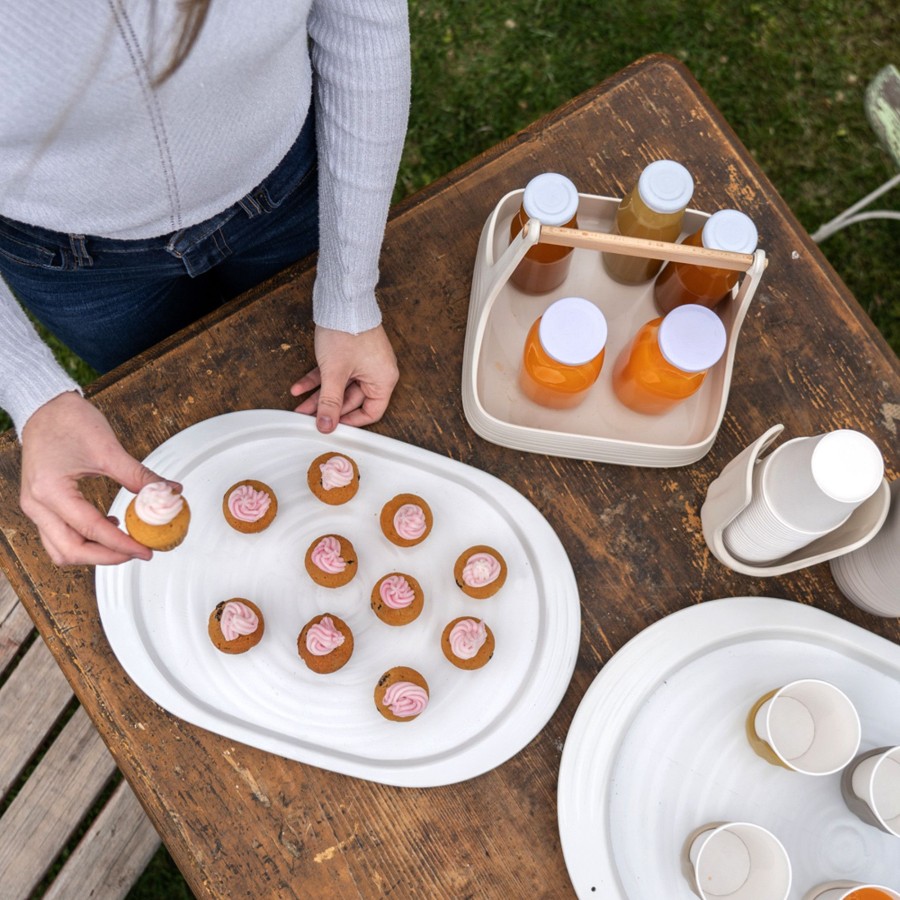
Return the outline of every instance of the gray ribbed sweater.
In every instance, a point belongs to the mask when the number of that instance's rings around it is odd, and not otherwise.
[[[85,0],[77,4],[32,0],[7,7],[0,35],[0,215],[57,231],[127,239],[152,237],[193,225],[230,206],[263,180],[287,152],[303,123],[313,89],[310,55],[314,69],[319,163],[320,249],[313,299],[316,324],[357,334],[381,322],[374,291],[378,276],[378,258],[407,123],[410,75],[406,0],[213,0],[204,27],[188,58],[170,79],[154,90],[149,80],[166,64],[177,25],[174,0]],[[4,283],[0,279],[0,406],[9,412],[19,432],[33,411],[57,394],[75,387],[34,331]]]

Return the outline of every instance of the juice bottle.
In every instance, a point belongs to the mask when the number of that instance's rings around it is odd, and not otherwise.
[[[584,298],[568,297],[555,302],[533,323],[526,338],[520,375],[520,387],[529,398],[542,405],[553,408],[572,408],[582,402],[591,386],[596,382],[603,364],[607,334],[607,322],[601,310]]]
[[[524,191],[522,204],[510,224],[510,242],[518,235],[530,218],[536,218],[544,225],[577,228],[578,191],[571,180],[558,173],[544,173],[530,180]],[[531,247],[510,277],[511,282],[522,291],[532,294],[548,293],[558,287],[565,279],[569,270],[573,248],[539,243]]]
[[[660,160],[650,164],[642,171],[637,184],[618,207],[612,230],[613,234],[671,242],[675,242],[681,233],[684,211],[692,196],[694,186],[692,177],[685,167],[671,160]],[[603,261],[607,274],[617,282],[625,284],[638,284],[648,281],[657,274],[662,264],[661,260],[603,252]]]
[[[726,297],[740,276],[740,272],[720,268],[669,261],[659,274],[654,285],[654,298],[657,309],[663,314],[678,306],[690,303],[713,307]],[[684,239],[684,244],[731,252],[751,254],[755,251],[758,240],[757,230],[751,219],[737,210],[725,209],[714,213],[699,230]]]
[[[651,415],[664,413],[699,390],[709,368],[721,358],[726,346],[726,334],[722,322],[713,311],[698,305],[685,305],[675,309],[664,317],[654,319],[642,326],[630,344],[624,348],[616,362],[613,374],[613,388],[619,400],[634,411]]]

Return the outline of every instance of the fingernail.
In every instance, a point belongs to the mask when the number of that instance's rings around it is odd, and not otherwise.
[[[333,420],[328,416],[322,416],[317,419],[317,428],[321,431],[330,431],[333,427]]]

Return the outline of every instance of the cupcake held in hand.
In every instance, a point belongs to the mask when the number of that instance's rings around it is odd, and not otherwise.
[[[352,633],[348,625],[340,617],[327,613],[315,617],[307,623],[301,631],[297,642],[298,652],[309,669],[319,674],[330,674],[342,668],[348,661],[353,652],[354,642]]]
[[[209,637],[216,648],[225,653],[236,654],[245,652],[258,644],[262,638],[264,631],[264,621],[262,613],[256,605],[243,597],[219,602],[209,617],[208,626]]]
[[[125,512],[125,525],[128,532],[135,540],[153,550],[162,551],[172,550],[183,541],[187,533],[190,520],[190,511],[188,503],[180,493],[175,491],[168,482],[156,482],[144,486],[130,502]]]
[[[310,465],[307,474],[307,483],[313,495],[323,502],[332,505],[344,504],[354,497],[359,487],[359,473],[357,465],[351,458],[334,452],[319,455]]]
[[[255,533],[263,531],[271,524],[277,513],[278,504],[276,496],[269,486],[257,480],[244,480],[235,484],[225,492],[222,505],[224,517],[230,526],[241,533]]]

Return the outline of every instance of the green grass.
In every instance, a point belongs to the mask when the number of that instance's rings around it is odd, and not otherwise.
[[[684,3],[671,0],[509,0],[501,4],[470,0],[409,0],[413,44],[413,97],[409,133],[394,199],[405,197],[645,54],[664,51],[685,62],[809,232],[889,178],[895,167],[878,143],[865,118],[862,93],[871,77],[888,62],[899,64],[896,0],[822,0]],[[855,225],[823,242],[823,252],[896,351],[900,354],[900,281],[895,270],[900,240],[900,222],[874,222]],[[163,850],[131,896],[143,898],[172,898],[179,877]],[[900,209],[900,190],[879,205]],[[75,367],[76,378],[89,379],[92,373]]]

